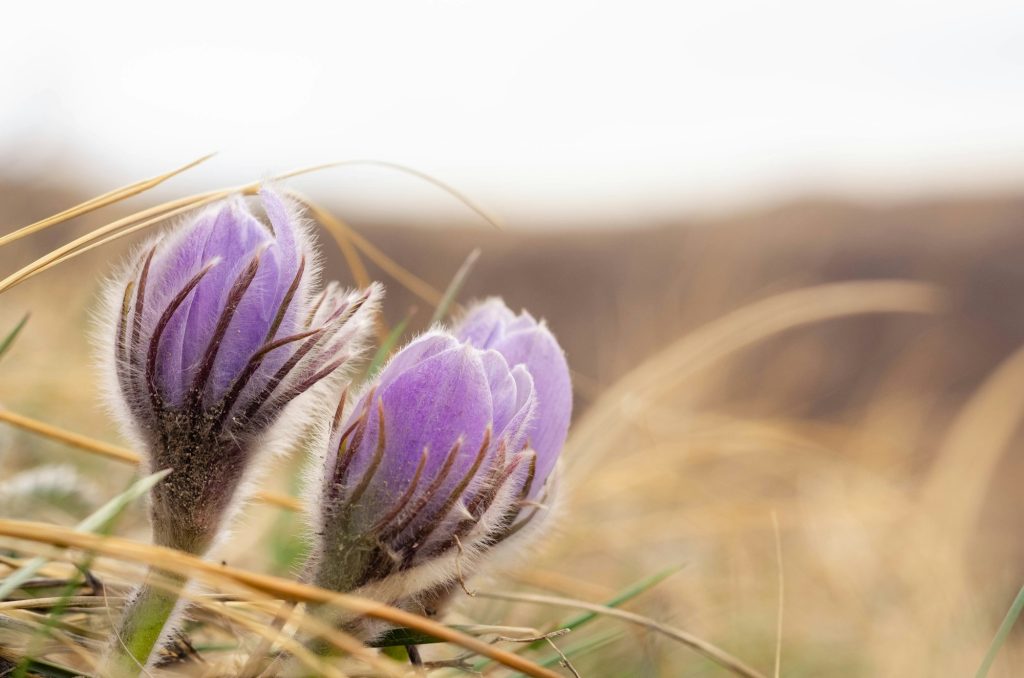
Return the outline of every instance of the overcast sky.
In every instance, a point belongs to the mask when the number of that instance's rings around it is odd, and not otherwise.
[[[410,0],[306,3],[164,3],[159,14],[151,3],[19,3],[5,9],[0,50],[0,155],[5,173],[44,178],[63,157],[82,157],[78,170],[98,189],[137,179],[217,149],[219,157],[177,186],[199,189],[333,159],[372,158],[406,163],[455,185],[512,221],[538,215],[572,219],[627,219],[647,212],[734,209],[813,191],[879,198],[1024,185],[1024,2],[869,0],[839,3],[816,0],[665,2]],[[376,169],[348,168],[303,181],[299,186],[358,208],[456,210],[446,198],[410,179]]]

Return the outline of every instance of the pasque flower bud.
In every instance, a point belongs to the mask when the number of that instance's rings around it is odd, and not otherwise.
[[[398,605],[413,606],[441,599],[488,551],[536,518],[566,434],[571,410],[571,387],[565,358],[550,332],[527,315],[516,317],[498,300],[491,300],[470,313],[454,334],[435,329],[413,341],[394,356],[344,419],[339,406],[324,455],[317,507],[317,546],[312,578],[319,586],[342,591],[354,590]]]
[[[282,428],[283,416],[292,401],[341,369],[359,353],[375,312],[379,288],[345,293],[332,284],[314,296],[319,266],[310,235],[293,207],[273,190],[265,189],[256,197],[235,197],[211,207],[188,222],[146,244],[116,278],[104,318],[104,355],[113,399],[132,437],[143,448],[150,471],[170,468],[174,470],[153,492],[151,507],[155,542],[197,554],[205,553],[220,530],[255,456]]]
[[[495,350],[503,356],[510,365],[524,365],[533,378],[538,404],[536,417],[529,429],[529,442],[537,457],[536,481],[531,487],[530,498],[537,498],[545,489],[545,482],[555,467],[561,450],[565,443],[572,414],[572,384],[567,363],[560,345],[545,324],[537,321],[526,310],[516,316],[500,298],[491,298],[470,308],[454,330],[458,339],[481,349]]]

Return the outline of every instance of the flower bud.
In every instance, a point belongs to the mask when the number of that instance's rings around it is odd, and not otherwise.
[[[187,223],[145,245],[114,281],[104,320],[104,360],[116,409],[123,415],[129,433],[144,450],[149,471],[171,468],[173,472],[153,490],[151,510],[156,543],[194,553],[205,553],[220,530],[255,454],[282,431],[282,416],[292,401],[344,367],[358,354],[371,324],[379,291],[375,286],[361,292],[342,292],[333,283],[313,297],[319,266],[310,236],[293,208],[272,190],[263,189],[257,198],[235,197],[211,207]]]
[[[526,310],[516,316],[500,298],[492,298],[471,307],[453,330],[457,338],[478,348],[495,350],[503,356],[509,365],[524,365],[533,378],[537,400],[537,415],[529,430],[529,443],[537,456],[535,481],[531,487],[530,498],[537,499],[544,490],[566,440],[572,412],[572,388],[568,365],[562,349],[553,335],[543,322],[537,322]]]
[[[526,315],[508,325],[500,319],[490,323],[495,331],[482,338],[484,322],[462,325],[467,341],[437,329],[417,338],[394,356],[344,420],[339,406],[326,450],[318,504],[316,558],[313,581],[326,589],[358,592],[409,608],[443,600],[461,577],[471,573],[481,557],[535,516],[565,436],[571,407],[568,370],[560,349],[549,332]],[[543,397],[561,412],[543,412]],[[543,443],[543,454],[531,441],[538,432]],[[533,370],[561,370],[559,375],[542,374]]]

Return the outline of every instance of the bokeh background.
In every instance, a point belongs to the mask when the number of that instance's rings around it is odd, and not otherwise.
[[[1014,2],[561,2],[408,1],[375,3],[182,3],[158,8],[129,3],[21,6],[7,12],[0,64],[0,230],[6,233],[105,191],[218,151],[213,159],[145,195],[12,244],[0,253],[4,276],[87,230],[159,201],[324,162],[365,159],[402,163],[451,186],[498,218],[500,229],[434,183],[381,165],[351,164],[289,181],[404,269],[441,291],[471,251],[482,250],[460,299],[498,294],[546,319],[564,345],[576,377],[576,431],[567,451],[569,495],[559,529],[533,559],[480,586],[554,592],[596,602],[667,566],[685,567],[628,607],[703,636],[770,674],[776,657],[782,577],[781,674],[789,676],[970,676],[1024,577],[1024,461],[1017,425],[1024,408],[1024,49],[1024,7]],[[97,395],[87,332],[102,277],[131,243],[122,240],[37,276],[0,299],[0,331],[32,313],[21,338],[0,364],[0,401],[5,408],[104,440],[118,442]],[[0,429],[0,511],[72,524],[87,503],[123,487],[133,471],[5,426]],[[714,676],[723,670],[664,638],[607,622],[565,642],[581,675]],[[259,506],[236,536],[235,563],[281,574],[291,566],[298,524]],[[392,327],[414,309],[410,332],[424,329],[434,309],[369,257],[366,268],[388,285],[387,324]],[[543,624],[557,620],[552,609],[470,600],[456,615],[491,623]],[[24,495],[25,473],[49,463],[68,466],[50,498]],[[1024,674],[1024,643],[1016,633],[990,675]],[[351,267],[324,233],[329,275],[352,282]],[[293,459],[269,485],[292,492]],[[122,529],[145,539],[142,511]]]

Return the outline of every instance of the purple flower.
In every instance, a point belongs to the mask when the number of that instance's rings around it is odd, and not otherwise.
[[[340,406],[327,445],[317,529],[319,540],[314,580],[322,587],[345,591],[373,585],[363,591],[399,604],[441,600],[480,557],[535,518],[566,433],[571,404],[567,366],[558,345],[547,330],[525,315],[507,327],[496,321],[486,337],[468,336],[465,342],[450,333],[434,330],[411,342],[390,361],[343,422]],[[553,413],[543,411],[545,400],[564,411]],[[461,326],[460,331],[486,327],[482,323]],[[500,302],[490,301],[483,308],[491,313]],[[561,370],[555,377],[533,370]],[[531,443],[538,434],[544,450]]]
[[[146,451],[150,470],[173,468],[172,474],[153,491],[152,512],[156,542],[195,553],[204,553],[217,533],[252,458],[291,401],[340,369],[359,353],[374,312],[379,289],[345,293],[332,284],[314,297],[311,289],[318,276],[318,262],[309,236],[294,209],[272,190],[263,189],[257,198],[235,197],[211,207],[186,224],[146,245],[117,279],[108,308],[108,370],[115,378],[111,388],[127,419],[130,431]]]
[[[481,349],[492,349],[501,354],[510,366],[524,365],[533,378],[537,400],[537,417],[528,431],[529,445],[537,454],[535,482],[532,487],[530,497],[535,499],[542,491],[566,440],[572,412],[572,388],[568,365],[561,347],[543,322],[537,322],[526,310],[516,316],[500,298],[491,298],[470,308],[454,330],[459,339]]]

